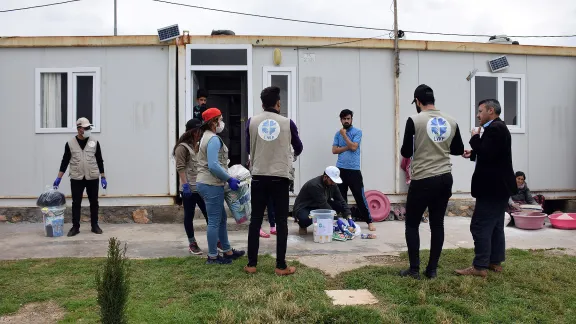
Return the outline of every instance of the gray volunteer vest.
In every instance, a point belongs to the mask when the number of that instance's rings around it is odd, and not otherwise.
[[[197,158],[196,153],[191,146],[186,143],[181,143],[180,145],[186,148],[189,152],[189,159],[186,166],[185,173],[192,192],[197,192],[196,185],[197,177],[198,173],[197,166]],[[180,189],[182,192],[182,183]]]
[[[411,116],[415,127],[414,150],[413,160],[411,164],[412,172],[411,176],[413,180],[418,180],[435,176],[451,172],[450,151],[450,146],[456,132],[457,124],[454,119],[438,110],[427,110],[415,115]]]
[[[98,141],[92,137],[88,138],[87,143],[83,151],[78,143],[76,137],[74,137],[67,142],[71,152],[71,157],[69,167],[69,174],[71,179],[76,180],[84,180],[82,179],[90,180],[99,179],[100,174],[95,155],[97,147]]]
[[[250,145],[251,171],[252,175],[273,176],[294,179],[291,174],[292,168],[291,138],[290,119],[275,113],[266,111],[256,116],[252,117],[249,125]]]
[[[214,176],[210,171],[208,167],[207,148],[209,142],[212,137],[217,137],[220,141],[222,146],[218,154],[218,160],[221,166],[228,172],[228,149],[220,137],[213,132],[207,129],[204,133],[200,142],[199,149],[197,156],[197,170],[198,172],[196,181],[207,185],[218,186],[224,186],[225,182]]]

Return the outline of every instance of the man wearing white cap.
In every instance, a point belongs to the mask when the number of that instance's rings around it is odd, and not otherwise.
[[[69,164],[70,166],[69,175],[71,179],[72,205],[72,221],[73,225],[68,234],[69,237],[79,234],[80,222],[81,202],[84,191],[85,189],[90,203],[91,231],[96,234],[103,234],[98,224],[98,191],[99,179],[101,176],[101,184],[103,189],[107,189],[107,182],[105,176],[102,155],[99,142],[91,135],[92,125],[87,118],[82,117],[77,120],[77,135],[66,143],[65,150],[61,164],[60,171],[53,185],[56,189],[59,187],[61,180]]]
[[[309,216],[311,210],[320,209],[329,209],[335,211],[343,217],[350,218],[351,216],[350,208],[342,196],[338,186],[337,185],[342,183],[340,176],[340,170],[334,166],[330,166],[325,169],[324,174],[307,181],[301,189],[294,203],[293,216],[298,223],[300,228],[299,233],[301,236],[307,234],[307,227],[312,224],[312,220]]]

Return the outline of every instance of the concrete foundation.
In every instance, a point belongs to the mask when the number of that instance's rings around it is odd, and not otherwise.
[[[99,209],[99,222],[104,223],[117,224],[138,223],[142,224],[153,223],[164,224],[179,223],[183,223],[184,215],[183,207],[179,205],[164,205],[162,206],[121,206],[115,207],[101,206]],[[12,208],[0,208],[0,221],[15,223],[25,222],[32,223],[42,223],[42,216],[38,207],[14,207]],[[458,216],[471,217],[474,207],[474,200],[454,200],[449,202],[446,215],[451,216]],[[81,214],[82,222],[90,222],[90,211],[88,206],[82,207]],[[388,220],[395,220],[394,211],[397,207],[404,207],[406,204],[392,204],[390,214]],[[65,214],[65,223],[71,223],[71,207],[67,207]],[[197,220],[202,220],[203,216],[197,207],[195,218]],[[244,228],[241,224],[237,226]],[[427,210],[424,215],[427,216]],[[201,221],[197,223],[205,223]]]

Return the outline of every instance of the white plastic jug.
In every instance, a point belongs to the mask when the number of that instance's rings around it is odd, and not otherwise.
[[[334,218],[336,214],[335,210],[320,209],[318,210],[311,210],[310,215],[313,219],[313,230],[314,242],[319,243],[328,243],[332,241]]]

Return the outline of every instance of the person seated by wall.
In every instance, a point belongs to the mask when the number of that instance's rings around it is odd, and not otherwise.
[[[516,182],[518,189],[518,193],[510,197],[508,204],[509,204],[507,211],[509,214],[522,211],[521,210],[520,206],[528,204],[531,205],[540,205],[540,207],[544,208],[544,197],[540,195],[533,196],[530,190],[527,185],[526,181],[526,177],[525,173],[521,171],[517,171],[515,174],[516,178]],[[514,225],[513,217],[508,225]]]
[[[340,170],[334,166],[330,166],[325,169],[324,174],[307,181],[301,189],[294,203],[293,214],[295,220],[299,225],[299,235],[307,235],[307,228],[314,222],[309,216],[312,210],[321,209],[333,210],[342,217],[351,218],[351,212],[348,205],[342,196],[337,184],[343,183],[340,177]]]

